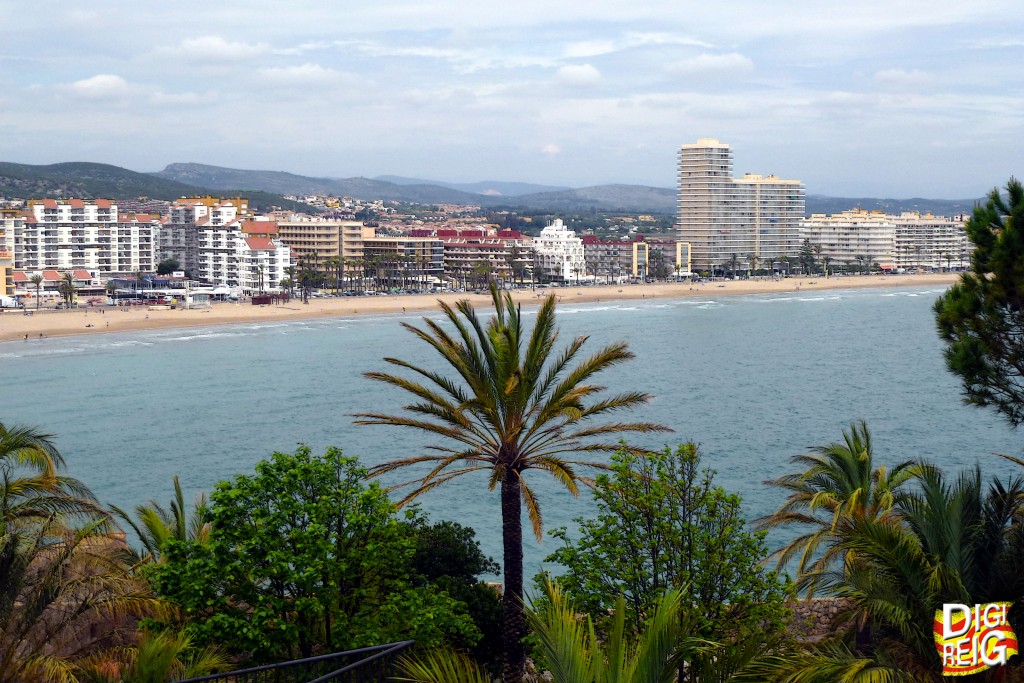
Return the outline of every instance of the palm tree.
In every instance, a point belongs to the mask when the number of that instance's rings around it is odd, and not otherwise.
[[[837,526],[845,520],[852,518],[887,518],[891,516],[896,497],[902,486],[921,469],[911,461],[901,462],[890,471],[883,466],[874,468],[871,436],[865,422],[861,420],[843,431],[843,441],[812,448],[810,454],[794,456],[791,461],[806,468],[801,472],[789,474],[764,483],[789,492],[789,496],[778,511],[757,521],[758,528],[765,529],[794,525],[811,527],[775,553],[780,571],[796,557],[800,557],[797,569],[798,585],[810,598],[818,586],[822,573],[836,564],[844,554],[837,537]]]
[[[89,658],[75,668],[81,678],[98,683],[162,683],[169,680],[180,680],[203,676],[229,668],[230,660],[214,647],[193,648],[192,637],[186,633],[158,632],[145,631],[142,635],[137,647],[118,648]]]
[[[132,550],[137,564],[161,561],[163,547],[168,540],[190,541],[206,545],[210,539],[211,526],[205,493],[200,495],[194,503],[191,518],[187,515],[183,495],[178,476],[173,475],[174,497],[167,509],[153,499],[147,504],[141,504],[135,507],[136,519],[117,506],[110,506],[113,513],[131,527],[142,543],[142,551]]]
[[[18,522],[25,523],[45,519],[54,514],[97,514],[99,510],[92,492],[77,480],[58,473],[65,464],[50,435],[27,426],[13,425],[9,427],[0,422],[0,544],[6,543],[11,532],[9,526]]]
[[[30,276],[30,282],[35,286],[36,292],[36,309],[38,310],[40,306],[41,301],[40,294],[40,289],[44,279],[42,275],[37,273]]]
[[[530,470],[546,471],[575,496],[582,480],[576,467],[608,468],[604,464],[565,458],[579,453],[612,453],[623,446],[602,441],[605,437],[631,432],[667,431],[663,426],[645,422],[616,422],[591,426],[591,419],[648,402],[650,395],[630,391],[590,402],[604,387],[588,383],[595,374],[633,358],[625,342],[611,344],[573,365],[588,337],[578,337],[556,356],[555,296],[548,296],[538,312],[532,332],[525,329],[521,315],[510,294],[500,292],[492,285],[491,294],[496,313],[485,326],[468,300],[440,304],[446,319],[455,329],[454,336],[432,320],[425,318],[425,330],[403,322],[404,327],[436,350],[455,373],[454,378],[392,357],[384,361],[427,379],[426,384],[383,372],[367,372],[366,377],[402,389],[417,398],[405,408],[412,415],[358,414],[356,423],[411,427],[455,444],[429,446],[433,453],[395,460],[372,469],[375,476],[413,465],[432,464],[434,468],[423,477],[406,483],[416,485],[400,504],[404,504],[446,482],[472,472],[487,472],[490,490],[500,485],[504,571],[503,610],[504,645],[503,681],[520,683],[526,654],[522,641],[525,631],[522,597],[523,567],[521,509],[525,506],[536,537],[542,538],[542,517],[539,501],[523,476]]]
[[[867,664],[897,681],[897,671],[908,675],[902,679],[925,683],[942,681],[940,658],[936,656],[933,625],[936,606],[952,602],[970,604],[998,601],[1016,602],[1024,596],[1024,579],[1019,568],[1024,549],[1021,521],[1024,480],[1018,475],[1005,483],[994,479],[986,489],[977,466],[950,483],[936,467],[921,465],[913,477],[918,487],[897,494],[898,517],[847,517],[836,528],[839,547],[853,559],[843,568],[823,572],[823,585],[848,601],[850,606],[841,616],[855,624],[871,624],[874,641],[860,653],[847,652],[832,658],[852,669]],[[800,665],[804,671],[820,671],[823,664],[812,656]],[[992,672],[994,680],[1002,680],[999,673]],[[791,662],[788,671],[797,671]],[[846,680],[839,675],[830,680]]]
[[[69,308],[74,301],[76,290],[73,276],[71,272],[64,272],[59,287],[61,293]]]
[[[64,463],[50,436],[28,427],[0,425],[0,663],[0,683],[28,680],[66,680],[71,661],[123,626],[122,617],[143,615],[159,605],[143,585],[130,576],[123,542],[112,536],[109,516],[99,507],[90,491],[77,480],[58,474]]]
[[[582,620],[556,584],[547,583],[545,587],[545,602],[539,609],[531,609],[527,614],[533,635],[538,641],[543,658],[558,683],[669,683],[675,679],[678,663],[673,654],[680,652],[682,641],[687,639],[687,629],[683,622],[680,590],[669,591],[655,603],[654,612],[644,631],[634,643],[629,642],[626,615],[625,599],[620,596],[611,615],[611,628],[604,638],[599,637],[590,615]]]

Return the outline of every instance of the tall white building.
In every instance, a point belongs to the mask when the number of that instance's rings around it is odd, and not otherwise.
[[[584,253],[583,240],[565,225],[561,219],[555,219],[553,223],[543,228],[538,237],[534,239],[534,247],[536,255],[536,266],[542,279],[565,282],[583,277],[587,275]]]
[[[162,227],[160,239],[160,259],[174,258],[195,278],[212,284],[239,287],[246,293],[280,292],[280,281],[286,277],[286,270],[291,264],[290,248],[280,242],[277,222],[249,215],[247,199],[216,199],[208,197],[178,200],[172,206],[169,219]]]
[[[156,265],[155,241],[160,227],[159,217],[147,214],[122,213],[112,200],[42,199],[29,201],[24,211],[5,209],[0,216],[8,250],[12,253],[15,269],[22,271],[60,270],[67,271],[82,269],[91,271],[101,278],[133,275],[137,272],[154,272]]]
[[[769,262],[787,255],[795,255],[799,249],[800,223],[805,211],[805,192],[801,181],[781,179],[773,175],[746,174],[741,178],[732,178],[732,153],[730,147],[716,139],[704,138],[695,143],[682,145],[679,155],[678,241],[690,243],[693,268],[697,270],[720,270],[734,259],[740,263],[748,263],[753,257],[762,262]]]
[[[882,270],[938,270],[964,266],[970,252],[969,242],[965,229],[965,216],[943,217],[909,211],[896,216],[881,212],[855,209],[832,215],[814,214],[802,222],[803,236],[835,265],[856,265],[877,264]]]

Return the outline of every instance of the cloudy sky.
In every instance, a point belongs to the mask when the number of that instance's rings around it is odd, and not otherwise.
[[[269,2],[96,0],[90,2],[0,0],[0,160],[34,164],[93,160],[147,172],[181,161],[339,177],[391,174],[451,181],[510,180],[577,186],[617,182],[672,187],[679,144],[716,136],[733,147],[736,173],[769,173],[805,181],[809,193],[906,197],[967,198],[1024,173],[1024,25],[1018,3],[1007,0],[709,1],[665,0],[568,2],[564,0],[374,0]]]

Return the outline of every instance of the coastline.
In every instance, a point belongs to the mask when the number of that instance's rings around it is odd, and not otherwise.
[[[7,310],[0,312],[0,341],[30,340],[45,337],[100,334],[155,329],[199,327],[222,324],[265,322],[436,310],[438,299],[451,303],[465,298],[482,308],[490,303],[489,294],[449,293],[439,294],[315,298],[304,304],[297,298],[284,305],[253,306],[249,303],[216,303],[211,308],[188,310],[150,310],[146,307],[125,308],[105,307],[64,310],[15,311]],[[534,291],[529,289],[512,291],[515,301],[525,304],[537,303],[547,293],[555,293],[564,304],[641,299],[700,298],[751,294],[796,293],[840,289],[951,285],[958,279],[957,273],[820,277],[793,277],[780,280],[732,280],[692,284],[687,282],[629,285],[609,285],[560,287]]]

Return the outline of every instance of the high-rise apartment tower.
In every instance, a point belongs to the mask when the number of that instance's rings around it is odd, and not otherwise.
[[[800,224],[805,208],[804,187],[799,180],[784,180],[772,175],[747,174],[740,178],[732,178],[732,155],[730,147],[716,139],[707,138],[682,146],[679,153],[678,240],[690,243],[693,270],[717,272],[779,267],[778,260],[784,256],[795,256],[799,250]]]

